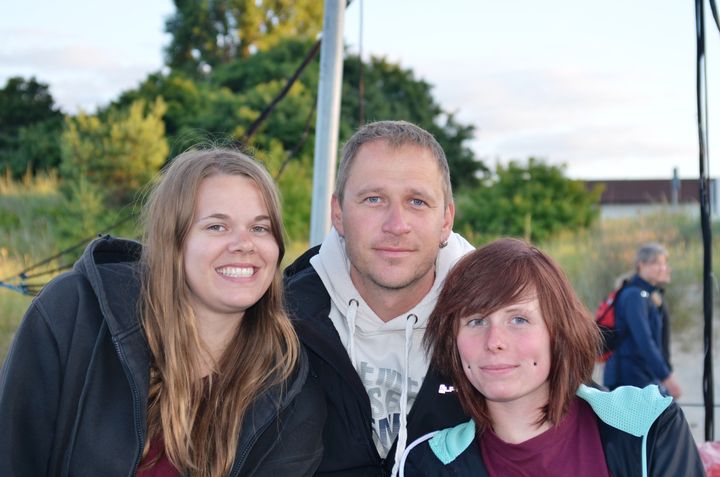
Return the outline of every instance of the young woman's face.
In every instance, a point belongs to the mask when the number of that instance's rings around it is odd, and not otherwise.
[[[533,293],[487,316],[473,315],[461,319],[457,339],[457,345],[465,375],[474,387],[486,398],[489,407],[494,403],[504,403],[524,400],[533,405],[542,406],[546,404],[548,397],[548,378],[551,364],[550,337],[546,324],[541,314],[538,300]]]
[[[257,302],[269,288],[275,274],[279,255],[279,248],[272,233],[270,215],[258,188],[254,181],[242,175],[216,175],[204,179],[200,184],[192,225],[184,246],[184,268],[190,293],[192,307],[199,320],[208,317],[241,317],[245,310]]]

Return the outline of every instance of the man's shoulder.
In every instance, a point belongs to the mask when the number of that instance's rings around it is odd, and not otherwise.
[[[291,318],[297,320],[310,319],[318,315],[323,315],[327,317],[330,305],[330,297],[322,281],[317,272],[310,263],[310,259],[318,253],[319,245],[308,250],[285,269],[283,275],[286,305]]]
[[[287,287],[288,282],[293,282],[309,270],[314,270],[310,262],[311,258],[319,253],[320,245],[318,245],[310,248],[297,258],[289,265],[285,269],[283,272],[283,277]]]

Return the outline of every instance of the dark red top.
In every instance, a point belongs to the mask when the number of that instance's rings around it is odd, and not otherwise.
[[[598,477],[610,477],[601,441],[596,417],[590,406],[583,400],[577,397],[571,402],[567,415],[558,425],[533,438],[519,444],[504,443],[492,430],[486,430],[480,438],[480,449],[490,477],[511,476],[521,477],[591,475]]]
[[[140,465],[134,477],[182,477],[179,471],[173,466],[164,450],[163,440],[161,438],[157,438],[152,441],[147,455]],[[145,464],[154,460],[159,455],[159,459],[152,466],[146,469]]]

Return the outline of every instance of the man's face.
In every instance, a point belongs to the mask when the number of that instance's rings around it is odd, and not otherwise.
[[[361,295],[402,290],[417,296],[418,302],[430,288],[434,280],[434,266],[440,243],[447,239],[451,231],[454,214],[454,204],[445,205],[440,169],[430,151],[411,145],[392,148],[384,141],[379,140],[363,145],[352,163],[341,204],[336,196],[332,201],[332,219],[334,227],[346,239],[346,251],[349,257],[351,278]]]
[[[650,262],[638,262],[638,272],[641,278],[642,278],[652,285],[661,285],[670,283],[671,279],[671,268],[668,262],[667,256],[661,254],[656,257],[656,259]]]

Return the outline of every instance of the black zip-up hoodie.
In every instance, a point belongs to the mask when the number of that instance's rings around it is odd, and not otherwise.
[[[139,464],[145,440],[150,354],[138,317],[139,276],[136,268],[142,247],[136,242],[105,237],[91,243],[73,269],[50,282],[34,300],[18,329],[0,377],[0,476],[133,476]],[[314,380],[308,373],[307,360],[303,352],[297,371],[291,380],[264,393],[254,402],[244,420],[235,461],[230,475],[278,476],[312,475],[323,453],[320,434],[325,415],[324,403]]]
[[[327,420],[323,433],[324,455],[316,476],[361,477],[389,476],[393,467],[397,438],[385,459],[380,457],[372,438],[372,417],[370,401],[364,386],[350,359],[330,318],[330,297],[316,271],[310,264],[310,259],[320,251],[318,246],[307,251],[284,271],[287,307],[301,341],[307,350],[311,368],[317,374],[327,402]],[[453,426],[467,420],[448,377],[440,375],[431,365],[407,417],[407,433],[409,442],[435,429]]]

